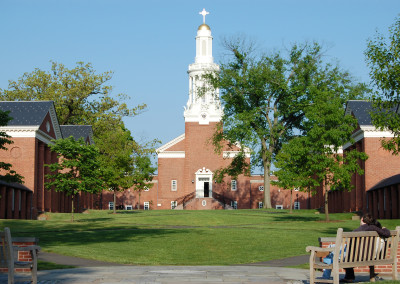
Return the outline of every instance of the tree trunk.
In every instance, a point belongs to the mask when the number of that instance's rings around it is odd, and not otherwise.
[[[289,213],[292,213],[293,203],[293,189],[291,189],[290,192],[290,209]]]
[[[137,208],[139,211],[140,207],[140,201],[141,193],[139,189],[138,199],[138,203]]]
[[[114,204],[113,209],[113,214],[116,214],[116,191],[114,188],[113,193],[113,200]]]
[[[71,214],[71,222],[74,222],[74,194],[72,194],[71,197],[71,207],[72,205]]]
[[[329,192],[328,191],[328,187],[327,178],[325,178],[324,186],[325,188],[324,208],[325,210],[325,219],[326,221],[330,221],[329,217],[328,200],[328,196]]]
[[[264,164],[264,208],[272,208],[271,202],[270,189],[270,174],[269,176],[270,170],[270,165],[265,163]]]

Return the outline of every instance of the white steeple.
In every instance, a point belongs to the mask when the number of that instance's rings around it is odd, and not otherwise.
[[[188,73],[189,75],[189,98],[184,112],[185,122],[199,122],[199,124],[209,124],[209,122],[217,122],[221,120],[222,116],[222,110],[219,98],[219,90],[211,90],[206,85],[202,78],[207,72],[218,71],[219,67],[214,61],[212,54],[212,40],[211,29],[205,22],[205,16],[210,13],[204,9],[199,14],[203,16],[203,24],[200,25],[197,31],[196,42],[196,53],[195,62],[189,65]],[[207,91],[201,96],[199,96],[200,87],[206,87]]]

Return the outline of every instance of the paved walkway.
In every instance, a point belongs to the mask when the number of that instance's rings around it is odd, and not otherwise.
[[[309,283],[309,271],[304,269],[299,269],[280,267],[278,266],[294,265],[303,263],[307,256],[302,256],[279,260],[248,265],[232,266],[127,266],[63,256],[41,252],[40,255],[41,260],[49,261],[61,264],[74,264],[79,268],[42,271],[38,271],[38,284],[85,284],[90,283],[101,284],[124,283],[212,283],[281,283]],[[364,282],[369,280],[366,275],[358,275],[356,280]],[[7,283],[7,274],[0,274],[0,283]],[[30,282],[24,281],[17,283],[28,283]]]

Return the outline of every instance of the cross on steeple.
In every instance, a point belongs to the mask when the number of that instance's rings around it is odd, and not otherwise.
[[[200,12],[198,13],[203,16],[203,24],[205,24],[205,16],[209,14],[209,12],[208,12],[203,8],[204,9]]]

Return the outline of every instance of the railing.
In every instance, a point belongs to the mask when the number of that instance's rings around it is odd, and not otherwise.
[[[184,209],[186,203],[187,203],[193,199],[195,198],[195,192],[192,192],[184,196],[180,197],[176,200],[177,202],[177,206],[181,205],[182,204]]]
[[[223,204],[224,208],[225,208],[226,205],[229,205],[229,207],[234,200],[223,195],[224,194],[215,193],[217,192],[212,192],[212,197],[218,201]]]

